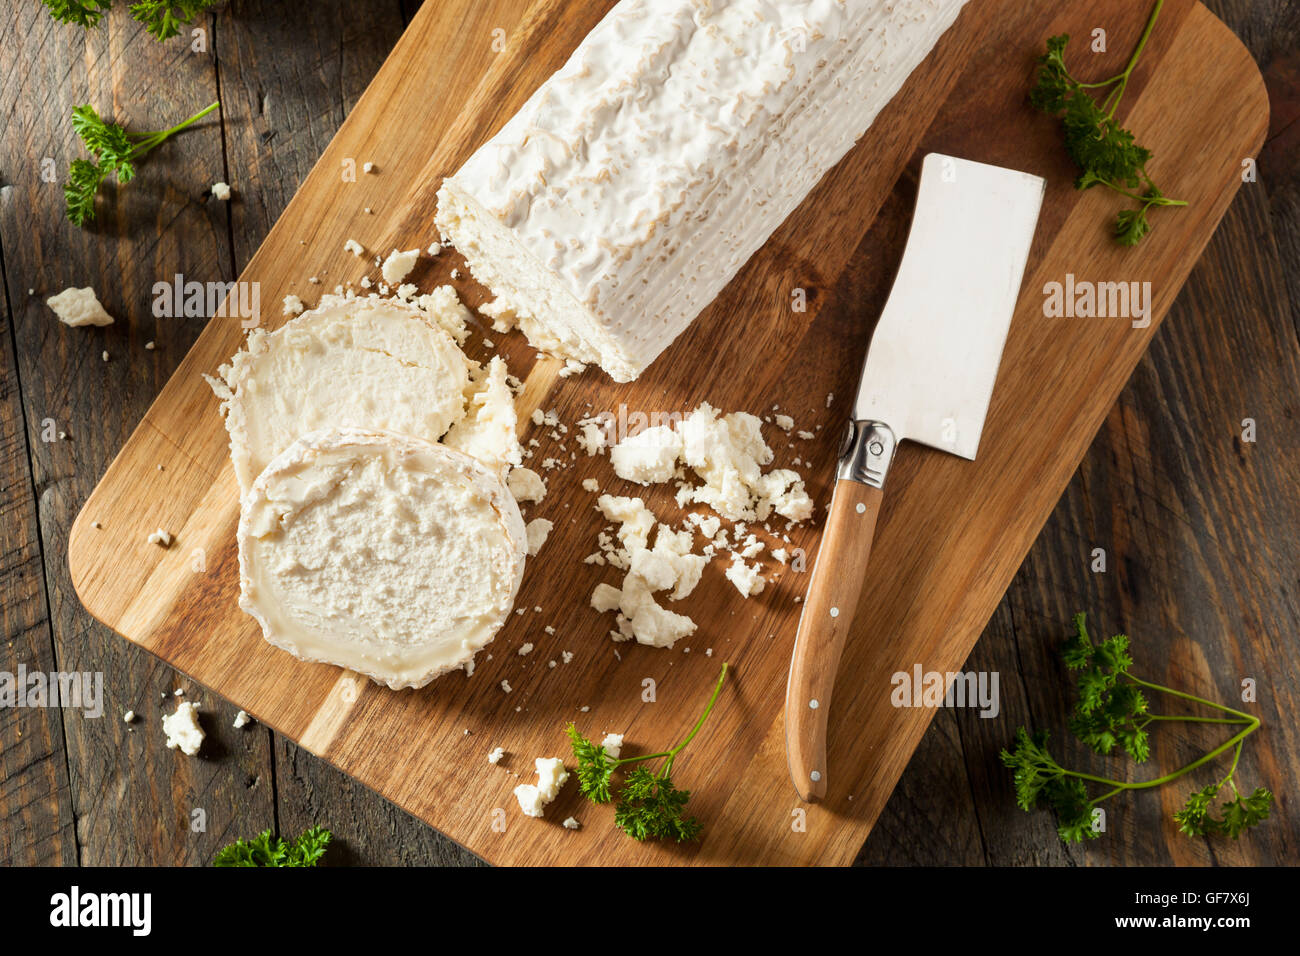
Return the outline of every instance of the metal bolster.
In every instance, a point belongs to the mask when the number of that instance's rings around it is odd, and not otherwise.
[[[883,489],[885,480],[896,449],[896,441],[893,431],[885,423],[877,421],[850,421],[842,443],[837,469],[837,480],[851,480],[877,488]]]

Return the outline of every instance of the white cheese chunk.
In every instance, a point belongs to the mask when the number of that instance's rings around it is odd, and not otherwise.
[[[531,817],[539,818],[543,816],[545,807],[555,799],[569,776],[561,758],[536,758],[535,764],[538,780],[536,784],[523,784],[516,787],[513,791],[524,814]]]
[[[211,187],[211,195],[219,201],[230,201],[232,194],[232,189],[226,182],[216,182]]]
[[[568,61],[439,190],[436,222],[464,256],[475,276],[505,302],[533,344],[566,358],[598,363],[617,381],[632,381],[679,335],[865,131],[956,17],[965,0],[713,0],[621,0],[580,44]]]
[[[383,262],[381,270],[384,281],[394,287],[398,286],[411,272],[419,258],[419,249],[408,250],[404,252],[394,249]]]
[[[46,303],[56,314],[61,322],[72,327],[79,327],[88,325],[101,326],[111,325],[115,321],[104,309],[92,287],[77,288],[70,287],[57,294],[46,299]]]
[[[645,429],[633,436],[625,439],[610,451],[610,460],[618,477],[641,484],[660,483],[673,479],[678,459],[683,451],[683,438],[669,425],[660,425]]]
[[[543,500],[547,490],[545,482],[540,475],[528,468],[519,466],[511,469],[507,479],[508,487],[518,502],[539,502]]]
[[[601,742],[601,746],[608,757],[615,760],[619,758],[625,735],[621,734],[607,733]]]
[[[195,703],[187,701],[181,703],[173,714],[162,716],[162,725],[166,738],[166,746],[170,749],[179,749],[188,756],[197,756],[205,736],[198,720],[198,709]]]
[[[238,536],[242,608],[258,620],[266,640],[304,660],[330,663],[356,671],[392,688],[421,687],[440,674],[467,664],[494,636],[511,611],[523,572],[526,532],[516,504],[495,470],[463,453],[413,437],[354,429],[337,429],[305,435],[270,462],[243,498]]]
[[[543,518],[535,518],[526,525],[527,552],[530,557],[536,555],[544,545],[553,527],[553,522]]]
[[[487,366],[474,370],[466,389],[464,417],[455,422],[445,436],[445,443],[488,464],[502,474],[512,465],[518,465],[522,460],[522,450],[518,443],[516,430],[517,420],[513,396],[507,383],[508,369],[504,360],[495,355]]]

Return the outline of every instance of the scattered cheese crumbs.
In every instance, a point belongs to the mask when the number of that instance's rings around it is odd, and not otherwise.
[[[360,284],[363,289],[370,289],[372,286],[372,281],[367,275],[360,280]]]
[[[108,362],[110,358],[109,352],[105,349],[101,354],[101,358],[103,362]]]
[[[364,207],[364,213],[369,215],[374,213],[371,207]]]
[[[582,362],[571,358],[566,360],[565,366],[559,371],[558,376],[562,378],[566,378],[585,371],[586,365]]]
[[[171,534],[160,528],[147,536],[148,543],[159,545],[165,549],[170,546],[172,539]]]
[[[133,710],[129,710],[124,713],[123,717],[123,721],[128,724],[132,723],[136,719],[136,715]]]
[[[374,173],[376,168],[373,162],[368,161],[363,164],[363,173]]]
[[[92,521],[92,528],[97,530],[102,528],[101,522],[97,521]]]
[[[725,571],[726,578],[731,581],[744,597],[748,597],[760,593],[765,585],[765,580],[761,575],[761,568],[757,563],[752,566],[747,565],[739,554],[732,554],[732,564]]]
[[[312,276],[308,278],[308,283],[313,285],[320,284],[320,279],[316,276]]]
[[[579,821],[574,817],[570,816],[563,821],[563,827],[573,830],[580,829],[581,825]]]
[[[151,351],[155,349],[156,345],[154,341],[150,340],[145,343],[144,348]]]
[[[451,279],[455,280],[461,278],[461,271],[457,268],[453,268],[449,274]]]
[[[538,780],[537,784],[523,784],[516,787],[513,791],[524,814],[531,817],[540,818],[544,816],[544,808],[556,798],[569,776],[560,758],[536,758],[535,764]]]
[[[834,401],[834,392],[829,392],[826,397],[825,404],[826,408],[830,408]]]
[[[360,257],[364,255],[365,251],[362,245],[354,239],[349,238],[345,241],[344,250],[350,252],[356,257]]]
[[[563,663],[568,664],[573,660],[574,656],[573,652],[563,651],[561,656]]]
[[[72,327],[80,327],[88,325],[101,326],[111,325],[115,321],[104,309],[97,297],[93,287],[76,288],[70,287],[55,295],[46,299],[46,303],[56,314],[61,322]]]
[[[404,283],[398,286],[395,294],[397,298],[405,302],[409,302],[418,292],[418,286],[412,283]]]
[[[598,418],[590,418],[578,421],[579,431],[577,437],[577,444],[590,456],[600,454],[608,444],[606,432]]]
[[[541,502],[548,491],[545,482],[536,472],[528,468],[520,466],[512,469],[507,478],[507,485],[510,492],[518,502]]]
[[[600,743],[606,755],[613,759],[617,760],[620,756],[622,747],[624,740],[624,735],[620,734],[608,733]]]
[[[553,635],[557,632],[553,626],[548,625],[544,627],[544,632],[549,635]]]
[[[235,729],[241,729],[251,723],[252,719],[247,713],[247,712],[241,709],[236,715],[232,724]]]
[[[771,553],[773,558],[784,565],[788,561],[788,552],[783,548],[773,549]]]
[[[431,257],[437,257],[442,251],[442,247],[439,243],[435,242],[428,247],[427,252]]]
[[[777,414],[774,419],[777,426],[788,433],[794,428],[795,422],[791,416],[783,414]]]
[[[394,249],[383,262],[382,271],[383,279],[391,286],[396,286],[402,282],[415,266],[419,256],[419,249],[414,249],[403,252]]]
[[[508,694],[512,692],[512,688],[507,680],[503,680],[499,683],[503,691]]]
[[[610,460],[618,477],[644,485],[672,480],[677,468],[677,463],[684,450],[682,436],[667,424],[644,429],[636,435],[625,439],[610,451]]]
[[[806,430],[799,430],[796,434],[799,439],[807,441],[808,440],[813,440],[816,436],[814,432]]]
[[[305,307],[299,296],[293,294],[289,294],[284,297],[282,305],[282,314],[286,316],[301,314],[304,311]]]
[[[581,486],[585,491],[593,493],[599,491],[599,482],[593,478],[587,478],[582,481]]]
[[[532,652],[534,648],[533,644],[527,642],[520,646],[516,653],[520,656],[526,656]]]
[[[179,749],[188,756],[197,756],[205,735],[197,719],[198,711],[196,703],[186,701],[180,704],[174,714],[162,716],[162,724],[166,739],[166,746],[170,749]]]
[[[230,201],[232,194],[232,189],[226,182],[216,182],[211,187],[211,195],[218,200],[223,201]]]
[[[487,759],[490,764],[496,765],[507,755],[503,748],[499,746],[495,748],[488,754]]]
[[[543,518],[537,518],[527,523],[525,528],[527,541],[527,552],[529,556],[535,556],[545,543],[553,527],[553,522]]]

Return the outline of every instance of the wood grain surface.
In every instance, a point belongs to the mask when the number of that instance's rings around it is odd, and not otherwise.
[[[164,148],[178,150],[145,169],[136,189],[156,208],[89,238],[61,224],[58,196],[13,173],[65,132],[65,104],[47,102],[56,77],[83,69],[69,103],[97,95],[85,72],[112,44],[129,45],[141,76],[93,76],[99,82],[177,85],[164,72],[177,67],[121,18],[99,37],[71,36],[37,19],[11,26],[44,51],[49,71],[13,68],[14,45],[0,44],[5,63],[0,105],[23,132],[6,140],[0,225],[13,352],[3,394],[5,511],[2,593],[9,663],[71,660],[83,647],[107,674],[111,706],[137,706],[149,721],[128,732],[114,722],[32,711],[4,714],[4,859],[12,861],[193,861],[206,859],[229,836],[276,823],[287,833],[315,820],[330,821],[341,838],[339,862],[408,862],[469,857],[449,842],[277,736],[227,730],[232,709],[206,694],[211,735],[224,746],[194,762],[162,749],[147,695],[174,687],[171,672],[86,618],[69,591],[60,546],[71,515],[184,346],[173,341],[151,354],[135,342],[131,365],[149,369],[154,383],[110,390],[101,380],[43,374],[41,349],[71,354],[65,363],[96,374],[101,347],[162,336],[142,306],[153,280],[175,269],[168,259],[97,285],[119,325],[73,337],[24,294],[30,285],[47,295],[75,279],[111,274],[108,252],[168,221],[189,249],[201,248],[204,224],[188,222],[207,184],[201,162],[237,186],[230,219],[213,246],[225,243],[232,276],[399,31],[401,9],[354,26],[340,5],[324,3],[309,27],[289,22],[273,5],[234,3],[211,21],[214,49],[195,68],[222,89],[222,144],[206,149],[202,131]],[[1052,653],[1069,613],[1083,605],[1103,620],[1116,618],[1151,650],[1149,675],[1174,666],[1168,648],[1193,639],[1204,655],[1163,676],[1230,695],[1242,662],[1273,637],[1266,672],[1274,694],[1260,705],[1267,728],[1246,769],[1270,774],[1279,793],[1295,782],[1295,749],[1273,735],[1276,708],[1286,709],[1296,653],[1281,638],[1294,630],[1295,504],[1295,276],[1280,267],[1295,240],[1294,140],[1294,22],[1285,4],[1232,21],[1269,72],[1277,134],[1261,157],[1262,183],[1248,185],[1174,312],[1174,331],[1162,331],[986,632],[969,666],[1002,671],[1005,707],[998,721],[941,710],[865,849],[864,862],[1156,862],[1169,859],[1285,861],[1296,849],[1285,816],[1248,841],[1225,848],[1172,835],[1159,799],[1129,805],[1145,826],[1116,826],[1109,839],[1069,852],[1053,841],[1050,819],[1013,810],[995,753],[1017,721],[1060,727],[1065,703]],[[834,289],[834,300],[879,301],[888,287],[883,248],[900,246],[908,209],[904,179]],[[1229,437],[1207,429],[1204,414],[1226,423],[1245,406],[1277,430],[1237,460]],[[44,417],[57,417],[88,435],[57,475],[39,425]],[[213,820],[207,835],[187,827],[193,801],[175,779],[204,774],[198,788]],[[1110,571],[1093,575],[1082,542],[1109,544]],[[247,777],[233,744],[251,738],[265,743]],[[1236,557],[1209,559],[1197,543],[1208,533]],[[1226,466],[1238,469],[1231,491],[1211,487]],[[190,190],[168,193],[161,184],[173,174]],[[28,249],[41,234],[58,256]],[[1117,38],[1133,25],[1102,17]],[[15,730],[44,748],[21,752]],[[180,337],[184,323],[168,321],[165,330]],[[116,440],[102,428],[121,418]]]

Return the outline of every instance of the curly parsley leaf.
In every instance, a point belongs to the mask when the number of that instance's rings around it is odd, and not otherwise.
[[[270,829],[247,841],[240,839],[219,851],[213,862],[214,867],[315,867],[323,856],[332,838],[330,831],[318,826],[313,826],[291,843],[273,836]]]
[[[1151,229],[1147,214],[1153,206],[1183,206],[1186,202],[1165,197],[1149,177],[1146,168],[1152,152],[1137,143],[1133,133],[1119,125],[1114,116],[1129,79],[1159,15],[1163,0],[1157,0],[1138,44],[1123,73],[1097,83],[1082,83],[1070,74],[1063,57],[1070,37],[1062,34],[1048,38],[1045,53],[1039,57],[1036,78],[1028,98],[1031,106],[1060,119],[1065,149],[1080,171],[1074,188],[1082,190],[1101,185],[1137,202],[1137,208],[1123,210],[1117,215],[1113,232],[1120,245],[1136,246]],[[1100,103],[1091,92],[1110,89]]]
[[[104,14],[110,9],[112,0],[42,0],[43,4],[56,22],[76,25],[88,28],[97,26]]]
[[[638,767],[628,774],[615,809],[615,824],[636,840],[665,839],[687,842],[696,839],[703,828],[696,818],[684,816],[684,809],[690,797],[690,791],[677,789],[669,777],[660,777],[643,767]]]
[[[216,5],[222,0],[174,0],[170,3],[165,0],[141,0],[130,4],[130,10],[133,18],[145,25],[148,32],[159,40],[165,40],[179,34],[182,26],[187,25],[202,13]]]
[[[571,723],[566,729],[577,764],[580,791],[595,803],[606,803],[616,799],[614,824],[638,841],[651,839],[684,842],[696,839],[702,830],[700,822],[684,813],[691,791],[676,788],[671,776],[674,760],[696,735],[712,711],[720,692],[730,664],[724,663],[705,709],[688,735],[672,749],[654,754],[616,759],[609,756],[602,746],[585,737]],[[625,774],[623,785],[615,796],[612,776],[615,770],[630,764],[638,764]],[[665,760],[657,773],[643,764],[658,759]]]
[[[144,25],[148,33],[161,41],[178,35],[183,27],[194,21],[196,17],[217,5],[221,0],[138,0],[129,4],[129,10],[133,19]],[[96,27],[112,6],[112,0],[42,0],[43,4],[57,22],[89,28]]]
[[[123,126],[105,121],[90,104],[75,107],[72,114],[72,126],[90,154],[92,159],[77,158],[70,165],[69,180],[64,186],[67,218],[75,225],[82,226],[95,218],[95,198],[99,188],[108,176],[114,175],[120,184],[127,184],[134,178],[137,161],[168,138],[217,109],[220,103],[213,103],[181,123],[167,130],[137,134],[130,133]]]
[[[1153,721],[1213,723],[1235,728],[1235,735],[1200,758],[1156,779],[1140,782],[1117,780],[1073,770],[1060,764],[1047,749],[1048,734],[1018,728],[1013,749],[1000,751],[1000,759],[1012,772],[1017,804],[1027,812],[1041,806],[1056,813],[1059,836],[1068,843],[1099,837],[1094,821],[1096,807],[1122,791],[1149,789],[1164,786],[1235,748],[1232,763],[1225,778],[1191,794],[1174,817],[1182,833],[1194,836],[1222,834],[1235,838],[1268,817],[1274,795],[1263,787],[1244,797],[1237,792],[1235,773],[1245,740],[1260,727],[1260,721],[1251,715],[1199,697],[1148,682],[1132,674],[1129,638],[1121,634],[1095,644],[1088,632],[1083,613],[1074,617],[1075,630],[1061,650],[1064,663],[1076,676],[1077,699],[1069,721],[1070,730],[1078,740],[1096,752],[1107,756],[1118,746],[1139,763],[1150,758],[1149,726]],[[1150,713],[1147,693],[1166,695],[1215,709],[1225,716],[1213,717],[1158,715]],[[1234,797],[1215,809],[1213,802],[1224,786],[1231,787]],[[1089,784],[1110,788],[1095,794],[1089,792]]]

